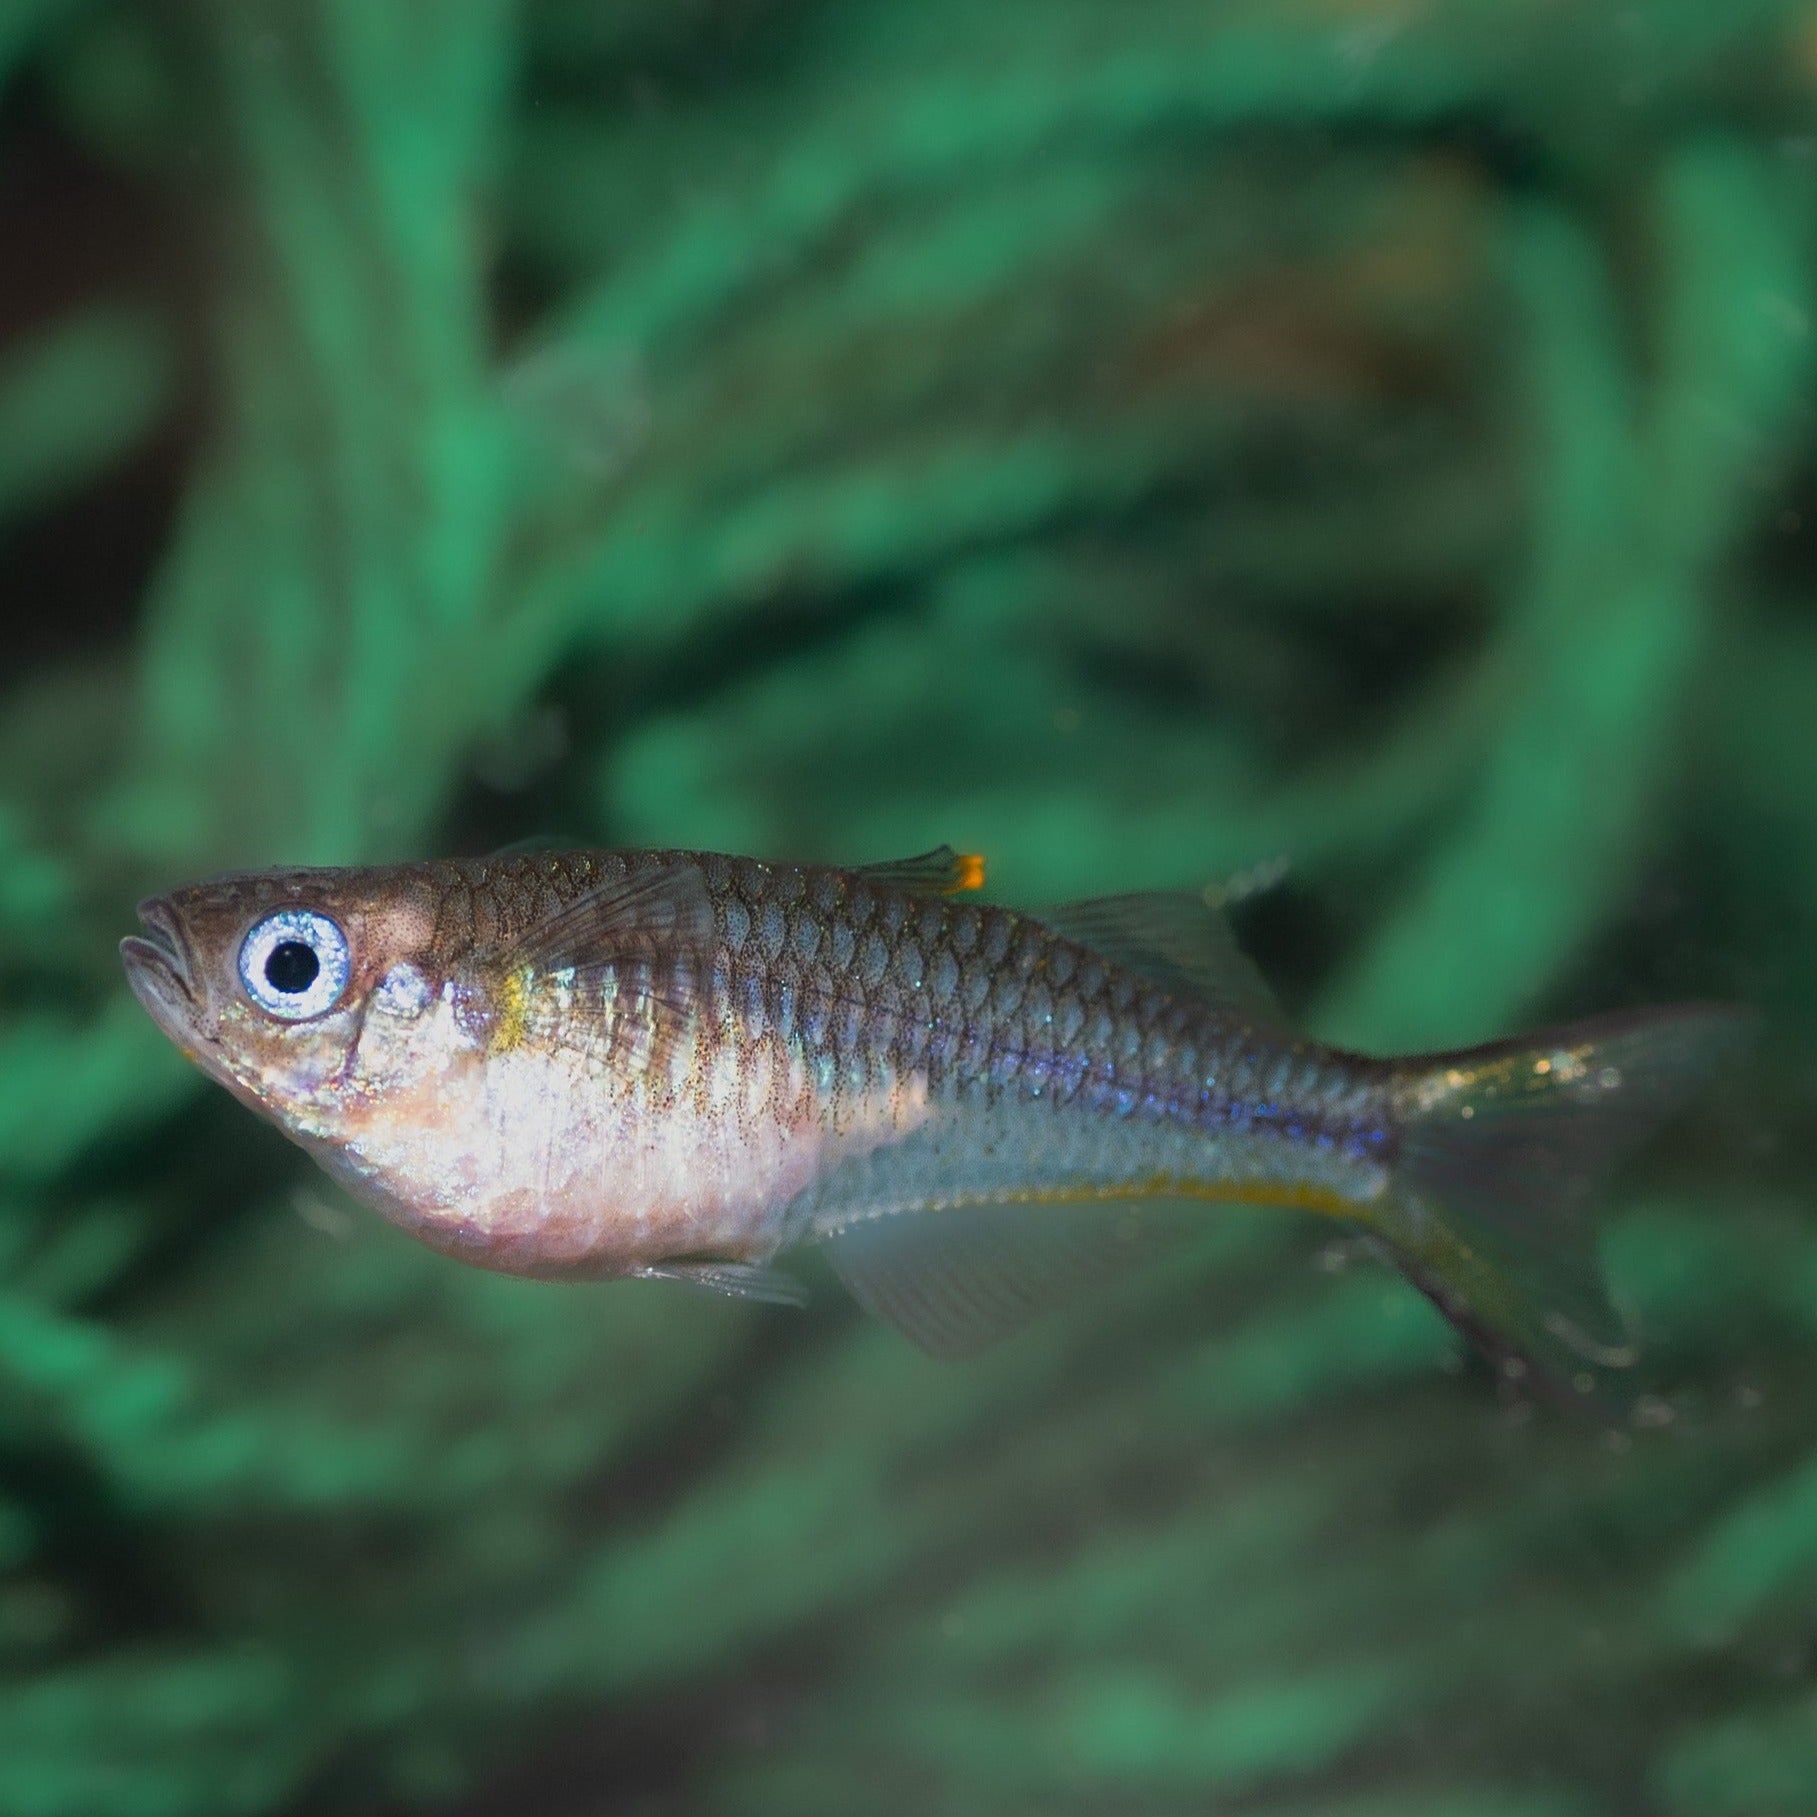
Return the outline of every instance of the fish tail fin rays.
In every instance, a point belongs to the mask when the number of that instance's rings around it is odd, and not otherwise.
[[[1631,1329],[1606,1290],[1590,1211],[1606,1175],[1699,1091],[1742,1045],[1753,1024],[1747,1011],[1710,1003],[1612,1015],[1478,1048],[1403,1063],[1400,1080],[1400,1156],[1392,1193],[1374,1227],[1406,1274],[1466,1337],[1509,1377],[1524,1378],[1553,1398],[1608,1406],[1628,1398],[1622,1375],[1638,1358]]]

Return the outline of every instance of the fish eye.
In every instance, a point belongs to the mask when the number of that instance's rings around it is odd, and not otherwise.
[[[309,909],[284,909],[268,915],[253,926],[242,943],[239,958],[240,977],[246,993],[257,1006],[281,1020],[298,1021],[324,1014],[338,1003],[346,987],[350,971],[349,947],[341,928],[327,916]]]

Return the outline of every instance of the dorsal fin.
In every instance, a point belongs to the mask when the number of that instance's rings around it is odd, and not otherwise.
[[[962,1205],[865,1217],[819,1239],[836,1273],[861,1306],[932,1356],[951,1361],[976,1354],[1044,1313],[1077,1298],[1121,1268],[1153,1257],[1169,1237],[1203,1225],[1176,1201],[1088,1201]]]
[[[1224,910],[1236,904],[1276,890],[1289,874],[1290,862],[1285,854],[1276,854],[1233,873],[1221,880],[1207,884],[1203,892],[1203,899],[1213,910]]]
[[[910,858],[884,861],[854,867],[855,873],[871,881],[928,895],[947,896],[981,888],[985,878],[985,862],[982,855],[956,852],[950,845],[943,845]]]
[[[1227,920],[1200,897],[1186,892],[1153,892],[1092,899],[1036,912],[1037,918],[1062,935],[1170,989],[1199,996],[1243,1013],[1264,1026],[1282,1026],[1285,1020],[1270,988],[1238,945]]]

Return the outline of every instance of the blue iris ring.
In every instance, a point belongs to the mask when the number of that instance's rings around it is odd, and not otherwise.
[[[245,936],[239,954],[239,976],[247,996],[260,1010],[283,1021],[303,1021],[326,1013],[338,1004],[346,989],[351,969],[348,943],[340,927],[327,916],[311,909],[291,908],[270,913],[254,925]]]

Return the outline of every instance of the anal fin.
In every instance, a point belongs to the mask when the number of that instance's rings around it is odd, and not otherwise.
[[[1048,1311],[1073,1301],[1121,1269],[1153,1256],[1166,1236],[1192,1216],[1190,1210],[1172,1201],[1081,1201],[988,1203],[880,1215],[858,1220],[820,1240],[837,1275],[863,1307],[933,1357],[954,1360],[975,1355]]]

